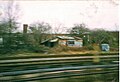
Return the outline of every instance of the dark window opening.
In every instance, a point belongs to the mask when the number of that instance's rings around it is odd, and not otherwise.
[[[68,44],[75,44],[75,42],[73,41],[67,41]]]

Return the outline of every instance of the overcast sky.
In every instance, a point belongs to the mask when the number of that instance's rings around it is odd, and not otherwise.
[[[119,10],[118,12],[119,5],[117,0],[90,0],[70,1],[56,1],[58,0],[50,1],[39,1],[29,0],[27,1],[17,1],[19,4],[21,9],[22,15],[20,17],[20,21],[22,24],[25,23],[29,24],[35,21],[39,21],[41,22],[43,21],[48,23],[53,26],[51,27],[56,27],[60,25],[64,27],[70,28],[71,27],[75,24],[79,24],[84,23],[88,26],[88,28],[94,29],[92,28],[103,28],[109,30],[116,30],[119,28],[115,27],[119,25]],[[3,2],[1,1],[0,3],[3,3],[4,1]]]

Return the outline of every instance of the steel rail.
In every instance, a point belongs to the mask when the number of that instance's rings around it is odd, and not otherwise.
[[[101,55],[119,55],[119,52],[114,52],[116,53],[94,53],[90,54],[92,53],[80,54],[55,54],[41,55],[34,55],[36,56],[32,55],[33,56],[29,55],[17,56],[5,56],[7,57],[3,56],[3,58],[1,55],[0,60],[11,59],[23,59],[36,58],[51,58],[55,57],[53,58],[60,57],[67,57],[80,56],[94,56],[95,54],[103,56]]]
[[[119,55],[110,55],[108,56],[85,56],[71,57],[66,57],[52,58],[35,58],[25,59],[21,59],[7,60],[0,60],[0,64],[10,63],[14,63],[27,62],[31,62],[44,61],[49,61],[62,60],[67,60],[80,59],[87,59],[100,58],[108,58],[119,57]]]
[[[25,62],[27,63],[23,62],[25,63],[21,62],[16,64],[17,63],[8,63],[0,64],[1,69],[3,67],[13,67],[17,66],[17,67],[21,66],[25,66],[38,65],[52,64],[56,64],[57,66],[57,64],[68,63],[76,63],[80,62],[78,63],[85,62],[92,62],[94,61],[90,59],[86,60],[72,59],[74,60],[71,60],[67,61],[69,60],[56,61],[49,61],[35,62],[30,63],[32,62]],[[100,61],[104,62],[107,61],[105,62],[110,61],[115,61],[119,59],[100,59]]]
[[[104,68],[117,67],[120,65],[118,64],[113,64],[109,65],[98,65],[84,66],[79,66],[71,67],[73,66],[68,67],[64,67],[54,68],[42,69],[28,70],[19,71],[7,72],[0,73],[0,77],[3,76],[10,76],[19,75],[28,74],[37,73],[46,72],[57,71],[70,70],[83,69],[87,69],[100,68]]]
[[[6,81],[19,82],[33,81],[40,80],[50,79],[57,78],[63,78],[77,76],[82,76],[91,75],[104,74],[114,73],[118,72],[118,70],[115,70],[111,71],[106,71],[98,72],[84,73],[76,73],[78,74],[74,73],[68,73],[61,75],[57,74],[59,75],[51,75],[47,76],[49,75],[45,76],[40,76],[29,78],[30,77],[26,78],[22,78],[16,79],[17,78],[13,79],[6,79],[0,80],[1,81]]]
[[[89,73],[76,74],[63,75],[57,76],[50,76],[44,77],[32,78],[20,80],[23,81],[29,81],[38,80],[49,79],[58,78],[62,78],[74,76],[79,76],[92,75],[101,74],[105,74],[117,72],[119,71],[117,70],[113,71],[111,71],[101,72]],[[20,81],[19,80],[19,82],[20,82]]]
[[[13,78],[11,79],[12,82],[16,81],[20,82],[22,81],[22,82],[38,80],[47,79],[55,78],[59,78],[75,76],[91,75],[96,74],[100,74],[111,73],[118,72],[119,62],[115,62],[115,63],[112,61],[119,61],[119,56],[117,55],[106,55],[100,56],[96,55],[98,56],[75,56],[65,57],[61,57],[53,58],[55,57],[49,58],[26,58],[18,59],[20,58],[12,59],[4,59],[0,60],[0,78],[1,78],[5,78],[3,79],[4,80],[0,79],[0,81],[8,81],[10,80],[6,78],[9,77]],[[13,77],[25,75],[31,75],[37,74],[39,75],[34,77],[20,78],[14,78]],[[79,74],[75,74],[71,72],[73,71],[78,71],[79,69],[80,73]],[[94,63],[94,60],[98,60],[99,61],[98,63]],[[96,69],[100,69],[101,70],[96,70]],[[100,64],[102,65],[97,65]],[[63,74],[66,73],[68,74]],[[40,75],[43,74],[42,76]],[[67,72],[68,71],[70,72]],[[88,72],[89,71],[91,72]]]

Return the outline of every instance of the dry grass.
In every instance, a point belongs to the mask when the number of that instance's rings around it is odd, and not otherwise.
[[[98,51],[92,50],[87,49],[87,47],[72,47],[60,46],[56,46],[56,47],[49,49],[51,50],[47,53],[61,54],[80,54],[93,53],[98,53]]]

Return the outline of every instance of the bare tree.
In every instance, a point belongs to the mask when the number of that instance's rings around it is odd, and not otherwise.
[[[110,3],[116,6],[120,5],[119,4],[119,0],[109,0]]]
[[[112,43],[113,36],[109,34],[111,33],[103,29],[96,29],[92,31],[91,34],[91,35],[93,38],[92,37],[93,43],[99,43],[97,44],[106,43],[110,43],[108,44]]]
[[[41,22],[43,23],[37,22],[34,23],[30,25],[30,29],[32,32],[34,36],[33,36],[37,44],[38,43],[39,44],[44,40],[48,39],[48,34],[50,34],[51,26],[47,23]]]
[[[56,34],[61,34],[65,32],[66,31],[64,26],[61,24],[56,25],[58,26],[54,26],[56,27],[52,29],[53,33]]]
[[[18,28],[17,24],[19,23],[17,22],[20,14],[19,13],[20,9],[18,4],[11,0],[12,1],[8,1],[4,4],[6,5],[3,5],[3,8],[4,16],[2,20],[2,23],[4,23],[6,27],[6,29],[10,30],[6,32],[10,33],[14,31]]]
[[[69,34],[77,35],[81,35],[85,32],[91,31],[86,27],[87,26],[83,23],[81,24],[74,24],[74,26],[70,29],[72,30],[67,30],[71,33]]]
[[[15,36],[17,35],[12,34],[18,27],[18,23],[17,23],[19,15],[20,15],[19,12],[20,11],[19,6],[17,3],[12,0],[8,1],[3,1],[3,5],[1,7],[3,11],[3,14],[1,18],[0,25],[0,37],[2,37],[4,42],[3,43],[4,47],[6,50],[4,51],[10,51],[10,53],[12,49],[14,44],[16,44],[18,36],[17,37],[16,39]],[[11,34],[8,34],[9,33]]]

